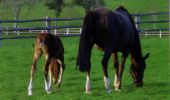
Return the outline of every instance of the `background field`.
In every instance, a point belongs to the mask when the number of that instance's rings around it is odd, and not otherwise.
[[[146,13],[163,12],[168,12],[168,4],[169,0],[134,0],[104,0],[105,2],[105,7],[111,9],[115,10],[114,9],[121,5],[125,7],[129,10],[130,13]],[[24,7],[21,12],[20,17],[20,19],[28,19],[43,18],[47,16],[54,18],[55,16],[54,12],[53,10],[49,10],[44,4],[44,0],[38,0],[40,1],[36,3],[30,7]],[[85,13],[84,9],[82,7],[78,6],[65,6],[62,10],[62,12],[60,16],[58,17],[63,18],[67,18],[80,17],[84,17]],[[1,4],[0,9],[1,20],[2,19],[14,19],[13,12],[10,10],[4,10],[3,6]],[[65,0],[65,3],[67,4],[71,1],[69,0]]]
[[[0,47],[0,100],[28,100],[32,99],[41,100],[50,100],[54,99],[63,100],[105,100],[109,99],[122,100],[128,99],[129,100],[166,100],[170,99],[170,69],[169,64],[170,66],[169,51],[169,37],[158,38],[160,37],[141,37],[143,55],[150,51],[151,55],[147,61],[147,67],[145,73],[144,83],[145,83],[143,88],[137,88],[132,86],[132,79],[129,72],[129,58],[128,58],[123,75],[123,83],[121,92],[115,92],[114,89],[111,94],[107,94],[104,88],[103,81],[103,77],[102,68],[100,62],[102,58],[103,53],[94,48],[91,61],[92,63],[92,72],[91,70],[92,75],[91,80],[92,78],[92,94],[88,95],[84,93],[85,78],[85,74],[75,70],[75,61],[77,52],[79,37],[61,37],[64,44],[65,50],[65,55],[66,69],[64,73],[63,82],[61,88],[57,88],[57,87],[53,85],[52,93],[49,96],[44,90],[43,69],[44,61],[43,57],[40,61],[38,65],[37,71],[34,82],[33,93],[32,97],[27,96],[27,88],[30,76],[30,68],[32,63],[32,59],[33,51],[32,43],[34,43],[34,39],[26,39],[4,40],[2,42],[2,47]],[[113,90],[113,82],[114,77],[113,64],[110,59],[109,66],[109,75],[111,80],[112,86]]]

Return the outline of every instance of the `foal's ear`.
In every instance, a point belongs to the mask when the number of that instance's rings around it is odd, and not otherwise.
[[[149,57],[150,53],[148,53],[142,58],[145,60]]]

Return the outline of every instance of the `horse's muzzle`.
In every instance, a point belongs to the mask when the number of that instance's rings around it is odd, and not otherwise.
[[[136,82],[136,81],[132,84],[137,87],[142,87],[143,86],[143,82]]]

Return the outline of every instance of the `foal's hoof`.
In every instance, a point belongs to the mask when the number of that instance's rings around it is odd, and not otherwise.
[[[61,84],[58,84],[57,87],[60,88],[61,86]]]
[[[86,94],[91,94],[91,92],[89,91],[85,91]]]
[[[28,96],[32,96],[32,89],[29,88],[28,91]]]
[[[50,88],[46,90],[47,94],[51,94],[51,89]]]
[[[51,91],[47,91],[46,90],[47,94],[51,94]]]
[[[32,96],[32,92],[28,92],[28,96]]]

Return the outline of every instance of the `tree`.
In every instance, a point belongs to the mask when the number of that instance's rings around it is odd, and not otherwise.
[[[98,8],[105,5],[105,4],[104,0],[73,0],[73,4],[76,4],[83,7],[84,8],[86,13],[91,10],[96,9],[94,8]]]
[[[9,9],[13,11],[15,21],[16,20],[18,20],[20,15],[21,11],[25,5],[30,5],[34,3],[34,2],[38,0],[2,0],[3,6],[6,8],[4,9]],[[16,24],[15,22],[14,27],[17,27],[17,23]]]
[[[46,0],[46,1],[45,5],[50,9],[55,11],[56,18],[57,17],[58,17],[62,11],[62,7],[64,4],[64,0]]]

